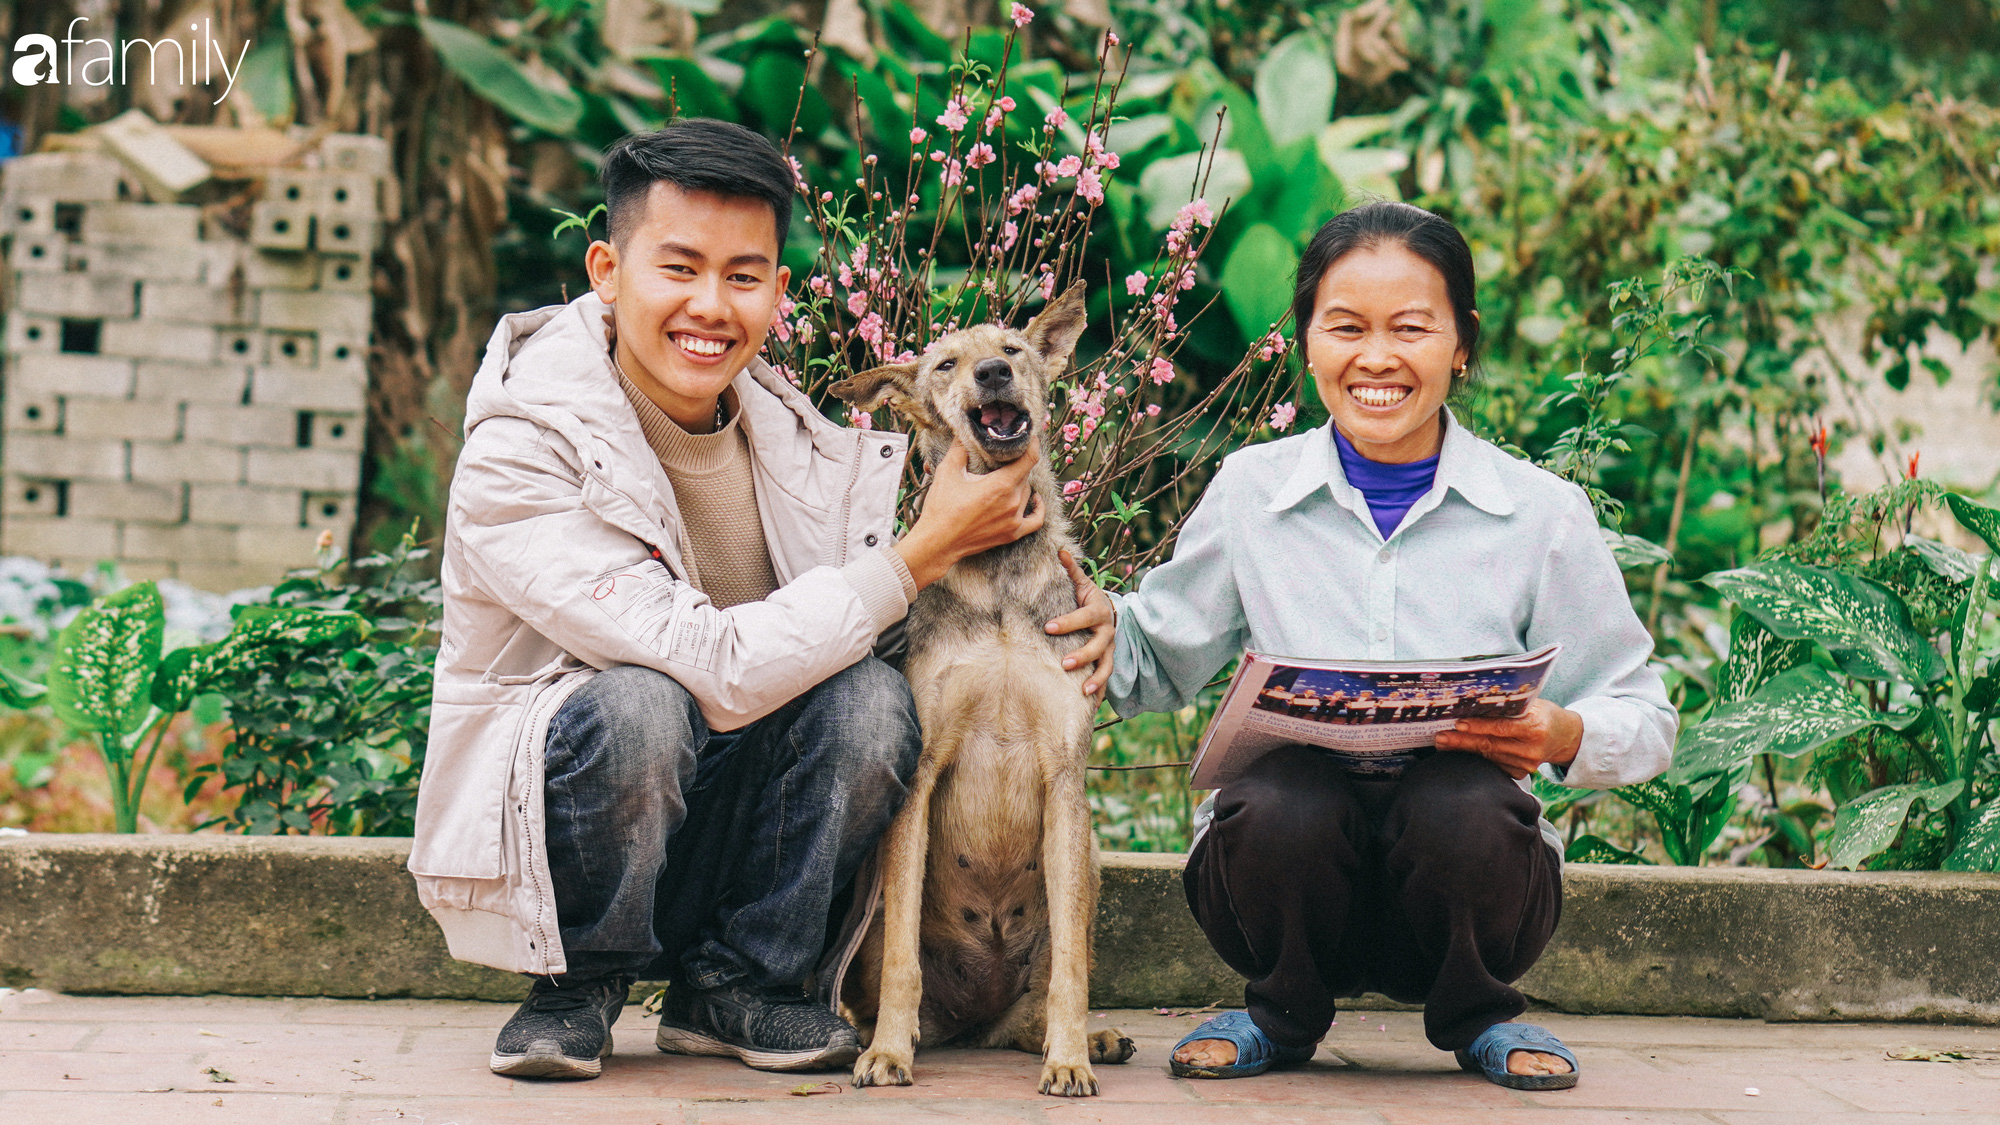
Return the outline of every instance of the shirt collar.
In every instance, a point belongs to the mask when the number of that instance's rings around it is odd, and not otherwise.
[[[1468,502],[1494,516],[1512,515],[1515,505],[1490,459],[1494,451],[1467,429],[1445,408],[1446,426],[1435,484],[1457,492]],[[1297,462],[1286,480],[1276,490],[1265,511],[1278,512],[1291,508],[1326,486],[1341,505],[1359,513],[1364,502],[1358,490],[1346,480],[1332,436],[1331,421],[1305,435]]]

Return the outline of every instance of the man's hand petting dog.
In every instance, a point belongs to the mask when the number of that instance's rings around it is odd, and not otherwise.
[[[895,546],[920,590],[941,578],[959,560],[1018,540],[1040,529],[1047,515],[1034,499],[1027,477],[1039,459],[1039,447],[1031,447],[1026,454],[981,476],[967,473],[968,457],[964,447],[955,441],[933,474],[918,521]]]
[[[1581,716],[1545,699],[1536,699],[1525,714],[1517,718],[1497,719],[1470,718],[1457,720],[1454,729],[1440,732],[1435,741],[1438,749],[1471,752],[1490,759],[1518,781],[1545,762],[1565,765],[1576,759],[1584,728]]]
[[[1067,549],[1059,551],[1059,557],[1075,586],[1078,609],[1049,621],[1045,627],[1050,635],[1064,635],[1087,629],[1093,634],[1089,641],[1063,658],[1062,665],[1066,671],[1094,663],[1096,667],[1082,685],[1084,695],[1095,697],[1101,692],[1112,671],[1111,655],[1115,636],[1115,612],[1109,597],[1085,574]]]

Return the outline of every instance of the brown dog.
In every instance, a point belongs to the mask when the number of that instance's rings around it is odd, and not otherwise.
[[[1095,704],[1079,690],[1090,668],[1064,671],[1060,660],[1084,638],[1046,635],[1043,623],[1075,608],[1075,587],[1058,558],[1060,548],[1075,554],[1054,473],[1044,459],[1029,474],[1033,495],[1047,513],[1041,529],[1012,544],[963,560],[919,595],[909,614],[907,671],[925,739],[911,793],[883,843],[884,907],[861,947],[847,1012],[871,1044],[855,1065],[855,1086],[910,1084],[914,1046],[959,1043],[1042,1052],[1041,1093],[1073,1097],[1098,1093],[1092,1062],[1123,1063],[1134,1044],[1114,1028],[1087,1034],[1088,976],[1100,877],[1084,778]],[[967,450],[969,472],[982,473],[1026,455],[1049,430],[1048,386],[1065,370],[1085,323],[1082,283],[1075,284],[1019,332],[991,323],[956,331],[936,341],[917,361],[862,372],[830,388],[836,396],[869,410],[887,404],[912,423],[925,464],[935,467],[955,440]]]

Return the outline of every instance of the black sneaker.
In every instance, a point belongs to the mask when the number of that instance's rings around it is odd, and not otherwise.
[[[737,983],[703,991],[678,983],[668,989],[655,1044],[661,1051],[687,1055],[732,1056],[757,1069],[783,1071],[844,1067],[853,1063],[860,1053],[859,1037],[854,1027],[823,1004],[807,998],[774,998]]]
[[[629,978],[616,975],[558,986],[545,977],[536,979],[528,997],[500,1031],[489,1065],[495,1073],[516,1077],[559,1079],[588,1079],[600,1076],[603,1058],[612,1054],[613,1044],[610,1028],[620,1015],[631,983]]]

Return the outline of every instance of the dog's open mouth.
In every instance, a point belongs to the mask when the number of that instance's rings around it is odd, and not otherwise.
[[[983,443],[995,446],[1005,446],[1027,438],[1031,423],[1029,415],[1013,403],[992,402],[968,411],[968,415]]]

